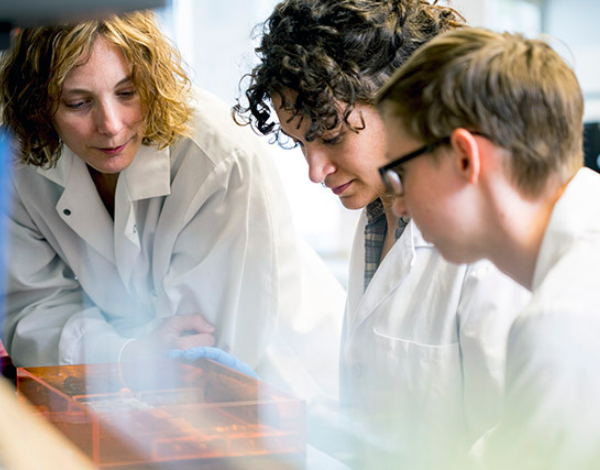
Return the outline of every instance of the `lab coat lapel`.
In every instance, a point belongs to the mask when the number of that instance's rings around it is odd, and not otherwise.
[[[131,164],[119,177],[115,198],[115,218],[114,229],[115,253],[118,261],[117,267],[124,282],[128,285],[133,273],[133,268],[139,264],[135,262],[141,253],[141,229],[138,225],[136,206],[139,200],[144,199],[163,196],[170,194],[170,158],[168,149],[159,150],[155,147],[147,146],[142,146]]]
[[[115,254],[118,261],[117,266],[123,280],[129,279],[136,259],[139,255],[141,246],[136,219],[136,212],[134,206],[135,202],[132,201],[127,186],[123,181],[119,181],[115,197],[119,202],[115,207],[114,239],[115,241]]]
[[[96,251],[109,260],[114,263],[114,245],[112,241],[113,222],[105,208],[97,192],[85,163],[68,149],[64,147],[62,154],[56,166],[49,169],[40,168],[37,172],[65,188],[55,208],[62,220],[88,244]]]
[[[354,327],[350,330],[356,330],[377,308],[400,284],[402,284],[410,272],[415,258],[415,246],[420,244],[422,240],[420,233],[412,221],[406,227],[402,236],[398,239],[377,270],[365,292],[359,302],[354,319]]]

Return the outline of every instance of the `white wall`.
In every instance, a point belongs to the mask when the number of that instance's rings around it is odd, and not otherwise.
[[[505,30],[518,31],[530,36],[536,36],[540,33],[548,35],[548,40],[574,69],[584,92],[586,103],[584,120],[589,121],[600,121],[600,1],[593,0],[450,0],[448,2],[464,14],[470,24],[497,30]]]
[[[195,84],[214,93],[231,106],[235,104],[235,98],[239,95],[238,84],[242,75],[250,71],[256,60],[254,50],[257,43],[250,38],[253,28],[268,17],[279,0],[173,0],[173,8],[162,13],[164,27],[176,43],[189,67]],[[330,191],[310,182],[308,178],[308,167],[299,149],[284,150],[275,145],[270,146],[285,186],[295,222],[301,235],[318,251],[341,281],[345,281],[347,269],[346,265],[358,212],[345,210],[337,198]]]
[[[545,32],[564,42],[562,53],[572,65],[580,81],[586,100],[585,120],[600,121],[600,2],[596,0],[546,0],[546,11],[544,21],[544,28]]]

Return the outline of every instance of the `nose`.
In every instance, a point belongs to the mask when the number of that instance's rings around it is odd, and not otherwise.
[[[335,173],[336,167],[324,151],[309,149],[307,144],[304,149],[304,155],[309,167],[309,179],[314,183],[322,183],[328,175]]]
[[[398,217],[402,217],[409,218],[410,216],[409,212],[406,205],[406,201],[404,196],[396,196],[393,203],[392,208],[393,213]]]
[[[96,110],[96,125],[99,132],[106,135],[117,135],[121,129],[122,123],[117,104],[110,102],[104,102],[99,104]]]

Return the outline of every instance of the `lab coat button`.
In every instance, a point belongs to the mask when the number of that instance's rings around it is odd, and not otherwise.
[[[69,216],[71,215],[71,210],[67,208],[68,209],[64,209],[63,212],[64,215]]]
[[[228,344],[224,344],[221,349],[225,352],[228,353],[232,350],[231,349],[229,345]]]
[[[137,233],[137,225],[134,225],[133,228],[133,232],[134,234]]]

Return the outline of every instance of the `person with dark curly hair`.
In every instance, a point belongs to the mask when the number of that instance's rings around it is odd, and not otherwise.
[[[15,35],[0,64],[0,117],[18,143],[18,164],[12,175],[13,207],[9,222],[10,239],[6,296],[6,317],[2,338],[16,365],[27,366],[123,361],[146,358],[153,354],[165,357],[169,351],[215,346],[258,369],[264,378],[270,350],[285,318],[313,314],[314,306],[301,297],[315,298],[320,289],[343,290],[323,264],[311,264],[300,248],[274,164],[268,157],[268,150],[250,130],[234,125],[228,107],[207,92],[192,89],[178,53],[160,31],[151,11],[94,20],[25,29]]]
[[[278,4],[262,26],[257,65],[245,79],[247,103],[239,101],[234,110],[237,121],[284,144],[291,141],[300,147],[308,164],[310,181],[327,186],[348,209],[362,209],[351,255],[341,366],[341,404],[357,411],[377,433],[381,456],[389,449],[395,454],[419,456],[410,463],[428,468],[441,452],[428,453],[425,449],[439,438],[447,439],[448,450],[458,443],[468,445],[496,424],[501,408],[505,342],[512,319],[528,298],[526,291],[485,261],[469,265],[454,265],[444,260],[432,244],[423,239],[418,227],[412,221],[395,216],[391,209],[392,199],[386,192],[377,170],[386,160],[384,125],[374,106],[375,93],[415,50],[442,32],[465,27],[462,17],[454,9],[420,0],[286,0]]]

